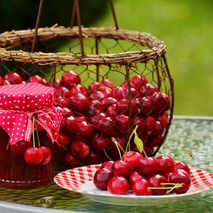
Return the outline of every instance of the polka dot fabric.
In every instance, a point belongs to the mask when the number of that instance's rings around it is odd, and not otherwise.
[[[51,138],[53,142],[57,141],[60,124],[62,120],[62,110],[58,107],[54,107],[53,104],[55,100],[55,89],[51,87],[44,86],[40,84],[36,83],[28,83],[24,84],[14,85],[9,85],[1,86],[0,95],[0,126],[7,132],[10,137],[9,143],[13,144],[21,140],[29,141],[31,137],[33,129],[33,124],[32,119],[34,113],[37,113],[36,123],[39,130],[45,129],[47,131],[47,135]]]

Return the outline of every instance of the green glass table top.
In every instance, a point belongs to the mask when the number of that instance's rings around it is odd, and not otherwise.
[[[80,194],[66,190],[58,186],[54,182],[50,186],[43,188],[31,190],[15,190],[0,188],[0,213],[17,212],[63,212],[84,212],[115,213],[119,212],[124,213],[129,212],[133,213],[145,212],[143,213],[160,212],[182,212],[180,213],[189,212],[213,212],[213,188],[207,191],[192,197],[189,197],[181,201],[164,205],[139,207],[141,206],[120,206],[98,203],[90,200]],[[190,158],[187,152],[192,151],[193,155],[193,161],[191,167],[198,168],[213,173],[213,119],[196,119],[176,117],[174,118],[165,143],[164,144],[157,155],[170,155],[176,161],[183,161],[189,164]]]

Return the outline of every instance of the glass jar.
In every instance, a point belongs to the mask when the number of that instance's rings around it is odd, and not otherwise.
[[[32,189],[46,186],[52,183],[54,176],[52,155],[51,153],[50,160],[44,164],[39,163],[35,164],[29,164],[25,161],[24,152],[29,147],[36,146],[43,146],[48,147],[51,152],[52,153],[52,143],[57,140],[62,114],[60,109],[53,106],[55,98],[55,89],[41,85],[35,83],[27,85],[26,90],[24,85],[13,85],[1,86],[0,95],[0,163],[0,186],[5,188],[16,189]],[[11,148],[17,145],[20,141],[24,141],[25,145],[22,153],[16,152]],[[39,105],[35,98],[39,100],[41,99],[41,104]],[[15,99],[15,105],[8,105],[10,102],[14,102]],[[36,113],[37,115],[33,123],[33,117]],[[14,90],[13,91],[12,96],[10,90]],[[26,110],[22,110],[24,105]],[[22,97],[26,97],[23,100]],[[36,105],[29,104],[31,103]]]

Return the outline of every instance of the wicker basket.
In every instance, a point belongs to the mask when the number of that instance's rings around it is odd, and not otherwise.
[[[147,118],[151,116],[159,123],[163,125],[163,130],[158,134],[155,133],[154,126],[149,133],[140,135],[149,156],[154,156],[165,141],[173,117],[174,99],[174,84],[167,64],[166,55],[166,46],[164,42],[147,33],[127,30],[118,28],[114,13],[113,12],[116,26],[109,28],[86,28],[82,27],[78,16],[78,26],[65,27],[56,25],[51,27],[39,28],[37,23],[37,27],[33,29],[22,30],[0,33],[0,74],[2,77],[7,73],[15,72],[21,75],[24,82],[33,81],[31,77],[37,75],[42,76],[45,80],[41,83],[58,88],[62,92],[60,97],[66,100],[65,95],[64,87],[63,83],[60,88],[58,82],[62,83],[62,75],[70,70],[76,72],[84,88],[88,89],[89,94],[86,98],[91,99],[91,94],[95,91],[89,90],[89,85],[93,82],[102,82],[101,89],[106,89],[115,95],[110,98],[115,98],[118,88],[122,87],[129,101],[128,106],[129,111],[124,115],[128,117],[128,127],[124,133],[119,135],[125,142],[125,146],[133,129],[132,122],[136,117],[142,117],[149,126],[153,123]],[[167,98],[164,104],[168,107],[163,106],[159,112],[153,104],[154,96],[149,94],[148,89],[146,89],[146,94],[141,95],[145,98],[151,98],[152,102],[152,110],[148,112],[143,112],[137,107],[136,112],[132,113],[133,105],[131,101],[137,99],[141,94],[140,88],[144,86],[142,81],[138,87],[131,89],[133,87],[131,81],[134,76],[140,76],[147,79],[150,86],[156,88],[159,94],[167,94]],[[105,154],[117,158],[116,154],[112,154],[113,143],[104,150],[96,150],[93,145],[93,138],[85,137],[79,139],[79,132],[75,130],[75,135],[71,134],[62,127],[62,133],[69,135],[70,143],[63,149],[56,150],[57,156],[61,156],[62,165],[65,157],[65,153],[70,153],[70,147],[73,142],[80,139],[86,143],[90,149],[90,155],[80,160],[80,163],[91,164],[106,160]],[[87,116],[87,112],[78,111],[75,105],[69,103],[67,104],[73,112],[74,117],[85,116],[87,125],[92,125],[94,130],[92,135],[98,134],[105,138],[105,131],[100,132],[94,124],[90,122],[92,118]],[[8,79],[3,81],[3,79],[1,84],[13,83],[15,83],[10,75]],[[120,128],[116,122],[116,117],[110,116],[116,129]],[[91,155],[99,154],[99,161],[92,161]],[[110,89],[106,79],[110,80],[114,85]],[[106,109],[102,106],[98,113],[106,113]],[[74,6],[78,15],[79,9],[76,0]],[[106,135],[107,138],[116,137],[117,133],[114,135]],[[65,88],[70,91],[74,85],[71,85]],[[132,149],[135,150],[134,144],[132,141]],[[112,1],[110,1],[112,8],[113,11]],[[165,119],[169,119],[164,124]],[[71,167],[75,164],[70,163]],[[116,52],[118,48],[120,51]]]

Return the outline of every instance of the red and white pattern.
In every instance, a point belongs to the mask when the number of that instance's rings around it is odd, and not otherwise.
[[[9,85],[1,86],[0,91],[0,126],[7,132],[10,137],[9,143],[13,144],[21,140],[29,141],[31,137],[33,129],[33,125],[32,118],[34,113],[37,113],[37,117],[36,122],[38,130],[45,129],[52,141],[57,141],[60,124],[62,120],[62,114],[61,109],[53,106],[55,99],[55,89],[51,87],[44,86],[38,83],[31,83],[22,84],[14,85]]]
[[[87,181],[92,181],[96,170],[100,168],[100,165],[88,165],[90,166],[85,166],[72,169],[64,171],[56,175],[54,179],[55,183],[62,187],[63,188],[73,191],[81,193],[92,193],[89,191],[82,191],[81,189],[81,185]],[[213,174],[212,174],[208,172],[193,168],[190,169],[191,173],[191,179],[192,181],[191,186],[189,190],[186,194],[195,194],[204,191],[213,187]],[[167,195],[165,196],[182,196],[182,194],[178,195],[171,194]],[[94,192],[94,194],[98,194],[103,195],[102,191],[99,192],[101,193]],[[135,195],[131,195],[128,194],[124,196],[133,196]],[[119,196],[121,195],[117,195],[115,196]]]

